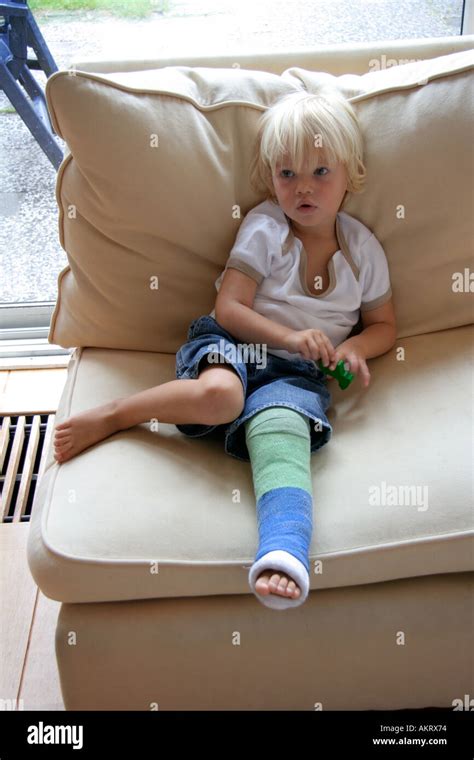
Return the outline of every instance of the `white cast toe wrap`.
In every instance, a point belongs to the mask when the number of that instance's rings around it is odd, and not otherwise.
[[[309,576],[305,567],[297,558],[285,551],[281,550],[275,550],[266,554],[254,563],[249,572],[249,583],[250,587],[259,601],[264,605],[273,609],[285,609],[298,606],[304,603],[307,597],[309,590]],[[259,594],[256,590],[255,586],[258,576],[265,570],[272,570],[286,572],[295,582],[299,586],[301,593],[297,599],[282,596],[273,592],[266,595]]]

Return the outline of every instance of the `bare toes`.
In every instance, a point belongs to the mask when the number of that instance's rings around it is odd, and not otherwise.
[[[275,573],[271,575],[269,582],[270,587],[274,588],[272,589],[277,589],[280,581],[280,577],[282,577],[278,574]]]
[[[69,428],[60,431],[56,431],[55,434],[55,438],[60,438],[65,437],[71,434],[71,432]]]
[[[287,598],[291,597],[296,599],[300,596],[301,591],[294,580],[282,573],[278,573],[271,571],[262,572],[256,582],[255,588],[259,594],[266,595],[273,593]]]
[[[72,436],[70,435],[66,435],[62,437],[54,440],[54,445],[57,446],[61,446],[71,441],[72,440]]]

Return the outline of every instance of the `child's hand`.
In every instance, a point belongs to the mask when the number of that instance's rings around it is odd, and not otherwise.
[[[336,348],[334,358],[329,367],[329,369],[334,370],[341,359],[350,365],[348,369],[354,374],[360,373],[362,382],[364,387],[368,387],[370,380],[370,373],[366,363],[365,357],[362,351],[356,346],[352,345],[348,342],[346,343],[342,343]],[[335,379],[328,375],[327,375],[328,380]]]
[[[300,353],[306,360],[316,360],[321,359],[326,367],[334,357],[335,353],[334,347],[328,337],[319,329],[310,329],[294,331],[287,336],[284,348],[291,353]]]

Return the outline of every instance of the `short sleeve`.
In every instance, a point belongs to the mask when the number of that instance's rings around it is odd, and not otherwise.
[[[278,241],[278,226],[275,221],[265,214],[252,214],[246,216],[239,229],[233,246],[231,250],[225,268],[235,268],[251,277],[259,284],[271,274],[271,259]]]
[[[390,299],[392,295],[388,264],[384,250],[373,233],[364,244],[361,249],[361,283],[362,293],[360,310],[364,312],[372,310],[381,306]]]

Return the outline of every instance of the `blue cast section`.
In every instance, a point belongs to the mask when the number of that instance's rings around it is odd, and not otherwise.
[[[313,506],[312,495],[303,489],[294,487],[279,487],[271,490],[262,495],[257,502],[257,513],[259,537],[259,546],[255,562],[270,551],[277,550],[284,550],[291,554],[303,563],[309,574],[309,550],[312,532],[312,522]]]

